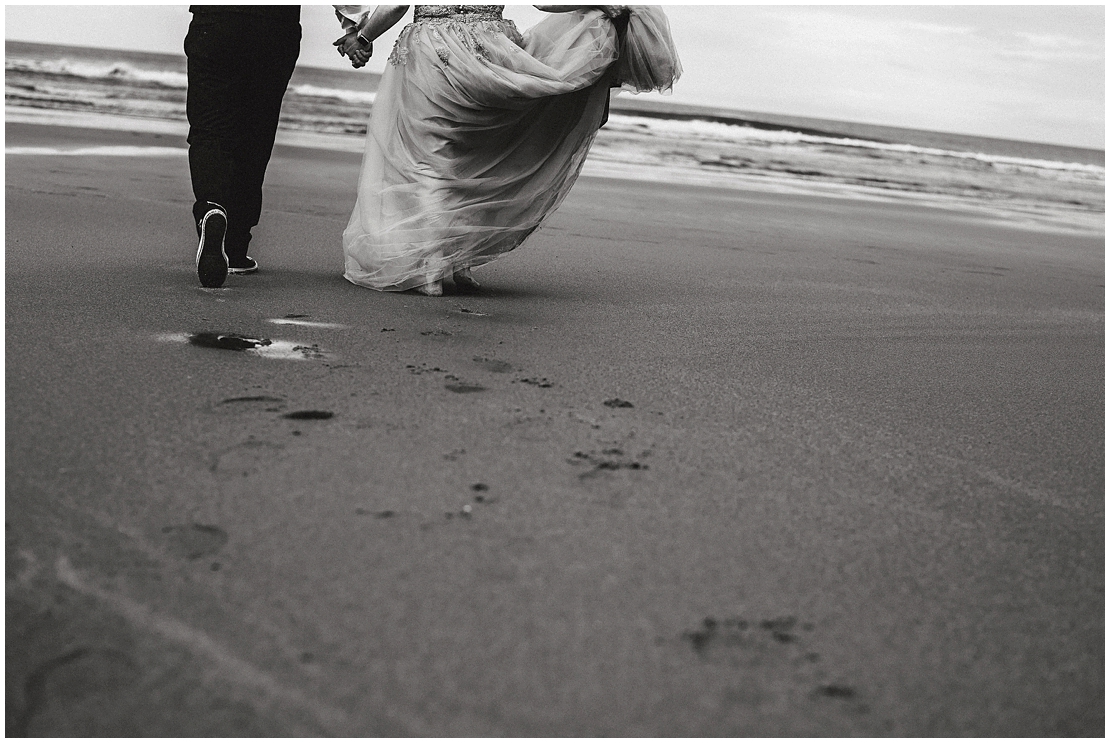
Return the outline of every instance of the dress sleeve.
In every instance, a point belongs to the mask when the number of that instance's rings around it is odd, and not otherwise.
[[[657,91],[668,93],[682,73],[682,67],[671,34],[667,17],[658,6],[634,6],[628,6],[629,11],[628,26],[618,62],[616,84],[626,90],[637,92]]]

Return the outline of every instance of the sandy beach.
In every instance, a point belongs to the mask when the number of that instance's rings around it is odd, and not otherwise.
[[[181,136],[8,123],[7,147],[158,147],[143,154],[6,156],[6,733],[11,736],[1102,736],[1104,732],[1104,236],[1005,224],[970,212],[902,203],[583,177],[560,210],[521,249],[476,272],[482,292],[438,298],[372,292],[343,281],[340,237],[354,200],[359,154],[278,144],[267,178],[265,213],[251,248],[263,271],[206,291],[196,282],[187,161]],[[245,351],[211,347],[204,341],[224,333],[271,342]]]

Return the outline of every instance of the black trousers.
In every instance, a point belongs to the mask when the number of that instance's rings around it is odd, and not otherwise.
[[[225,208],[229,217],[225,243],[228,256],[245,255],[253,227],[258,224],[262,206],[262,184],[275,139],[282,100],[299,54],[301,31],[299,20],[286,14],[275,17],[243,12],[195,12],[184,45],[188,61],[187,115],[190,126],[188,138],[190,170],[195,201],[192,213],[197,224],[213,202]]]

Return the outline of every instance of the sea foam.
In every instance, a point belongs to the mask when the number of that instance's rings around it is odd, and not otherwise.
[[[106,62],[82,61],[67,59],[48,60],[17,58],[5,58],[5,71],[9,73],[18,72],[37,75],[70,77],[94,81],[114,81],[135,84],[146,84],[183,90],[187,88],[187,75],[183,72],[145,69],[125,62]]]
[[[620,114],[612,114],[607,127],[615,130],[633,133],[638,132],[656,136],[744,144],[796,144],[825,145],[908,155],[922,155],[978,161],[987,164],[1034,170],[1070,171],[1104,178],[1106,169],[1099,165],[1045,160],[923,147],[914,145],[848,138],[815,135],[782,129],[765,129],[746,125],[694,120],[667,119]]]

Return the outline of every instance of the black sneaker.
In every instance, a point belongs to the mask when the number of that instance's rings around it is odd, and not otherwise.
[[[228,274],[247,274],[256,272],[259,268],[258,264],[254,259],[249,256],[229,256],[228,269]]]
[[[229,270],[228,260],[224,247],[224,238],[227,228],[227,215],[222,209],[214,207],[205,214],[200,223],[200,239],[196,260],[197,273],[202,286],[209,288],[217,288],[223,285]]]

